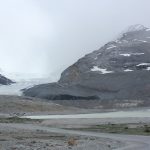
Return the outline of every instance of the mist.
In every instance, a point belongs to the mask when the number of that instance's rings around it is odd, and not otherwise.
[[[149,8],[150,4],[150,0],[126,0],[122,1],[118,0],[4,0],[0,0],[0,67],[2,71],[8,74],[12,74],[14,73],[27,75],[29,77],[43,77],[41,78],[56,76],[55,80],[58,79],[62,71],[86,54],[100,48],[104,44],[118,37],[120,33],[130,25],[138,24],[142,24],[150,28],[150,22],[149,18],[150,10]]]

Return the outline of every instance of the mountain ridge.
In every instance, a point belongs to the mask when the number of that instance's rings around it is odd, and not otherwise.
[[[30,89],[26,89],[24,92],[25,95],[30,96],[44,98],[53,100],[58,99],[99,99],[103,100],[126,99],[149,99],[150,95],[150,48],[150,29],[141,25],[136,25],[130,27],[128,31],[124,33],[117,39],[106,44],[99,49],[88,54],[81,58],[75,63],[66,69],[62,72],[60,80],[56,83],[45,84],[36,86]]]

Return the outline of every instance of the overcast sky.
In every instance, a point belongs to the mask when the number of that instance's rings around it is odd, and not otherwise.
[[[99,48],[108,41],[112,40],[118,36],[120,32],[129,26],[135,24],[142,24],[150,28],[150,21],[149,17],[150,11],[150,0],[0,0],[0,67],[4,72],[32,73],[40,77],[51,76],[52,73],[59,75],[67,67],[76,61],[87,53],[91,52]]]

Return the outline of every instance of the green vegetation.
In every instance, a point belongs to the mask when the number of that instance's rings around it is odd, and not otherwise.
[[[13,117],[9,117],[7,118],[0,118],[0,123],[27,123],[40,122],[40,120],[34,120],[26,118]]]
[[[98,125],[92,126],[88,128],[81,128],[76,130],[94,131],[97,132],[109,133],[124,134],[140,135],[149,135],[150,137],[150,125],[132,124],[104,124],[102,125]]]

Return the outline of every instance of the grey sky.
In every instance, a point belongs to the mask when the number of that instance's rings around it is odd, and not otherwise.
[[[150,10],[149,8],[150,4],[150,0],[0,0],[0,68],[7,72],[30,73],[38,74],[36,76],[50,76],[52,72],[57,72],[59,74],[67,67],[86,54],[101,47],[102,45],[118,36],[120,32],[129,26],[135,24],[142,24],[150,28],[150,22],[149,18]]]

